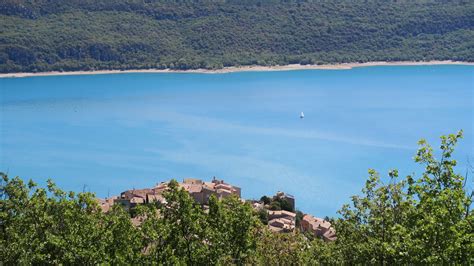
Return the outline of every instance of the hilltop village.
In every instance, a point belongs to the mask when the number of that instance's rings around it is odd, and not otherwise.
[[[211,182],[206,182],[199,179],[189,178],[185,178],[182,182],[178,183],[180,187],[189,193],[192,198],[206,210],[207,209],[210,196],[214,195],[219,199],[225,198],[233,195],[239,198],[243,202],[248,202],[259,215],[261,221],[268,226],[271,231],[279,233],[289,233],[298,230],[306,234],[321,238],[326,241],[334,241],[336,238],[336,233],[330,222],[324,219],[308,214],[304,214],[296,210],[294,196],[283,192],[278,192],[272,197],[264,196],[259,200],[245,200],[241,198],[241,188],[227,183],[214,177]],[[128,190],[121,193],[120,196],[115,196],[104,199],[98,199],[103,212],[108,212],[113,205],[118,204],[123,206],[127,209],[131,209],[140,204],[166,204],[166,200],[163,193],[168,189],[168,182],[162,182],[151,188],[137,189]],[[135,224],[139,224],[141,219],[131,219]]]

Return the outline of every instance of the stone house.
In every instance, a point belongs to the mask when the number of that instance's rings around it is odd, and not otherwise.
[[[315,217],[311,215],[305,214],[301,222],[301,230],[304,232],[308,232],[314,235],[314,236],[321,237],[326,241],[332,241],[336,240],[336,234],[335,229],[331,227],[331,223],[323,219]]]

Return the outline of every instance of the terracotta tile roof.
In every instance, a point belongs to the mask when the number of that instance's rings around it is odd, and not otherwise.
[[[204,182],[204,186],[207,188],[214,190],[216,190],[219,194],[219,190],[223,193],[230,193],[228,194],[236,193],[238,192],[238,188],[226,183],[225,183],[221,180],[215,180],[211,182]]]
[[[302,229],[306,231],[310,230],[315,235],[323,237],[324,240],[328,241],[332,241],[336,239],[336,234],[335,229],[331,227],[331,223],[320,218],[315,217],[311,215],[304,215],[301,223]]]
[[[331,229],[327,231],[323,234],[323,239],[327,241],[333,241],[337,239],[335,231],[334,231]]]
[[[204,185],[211,188],[214,188],[215,184],[216,183],[208,182],[204,182]]]
[[[199,179],[191,178],[185,178],[183,181],[184,184],[189,184],[202,185],[203,183],[203,181]]]
[[[112,197],[106,198],[105,201],[111,205],[113,205],[116,198],[117,200],[118,198],[118,196],[114,196]]]
[[[114,203],[110,204],[107,200],[106,198],[105,200],[103,199],[98,198],[96,199],[103,213],[104,212],[108,212],[113,204]]]
[[[284,225],[294,225],[294,222],[291,220],[283,218],[277,218],[270,220],[269,223],[273,225],[272,223]]]
[[[296,213],[291,212],[283,210],[278,210],[280,211],[270,211],[268,212],[269,216],[286,216],[295,218],[296,217]]]
[[[121,198],[124,199],[129,199],[129,200],[134,197],[139,197],[146,198],[146,195],[152,193],[153,193],[153,189],[147,188],[145,189],[138,189],[128,190],[121,193]]]
[[[323,219],[306,214],[306,215],[303,216],[303,220],[306,221],[312,225],[313,229],[320,228],[328,229],[331,227],[331,223]]]
[[[216,184],[214,187],[215,189],[219,189],[232,190],[232,186],[228,184],[222,183],[220,184]]]
[[[231,194],[236,194],[240,198],[240,188],[224,183],[224,181],[215,179],[211,182],[203,182],[202,180],[191,178],[185,178],[182,183],[178,183],[179,187],[182,188],[192,195],[194,199],[202,204],[206,204],[210,194],[216,194],[220,198],[225,197]],[[164,202],[163,193],[169,189],[168,184],[170,182],[161,182],[152,188],[128,190],[121,193],[120,198],[115,199],[125,204],[130,203],[138,204],[157,201]],[[111,201],[115,201],[113,198]]]
[[[219,194],[224,194],[228,195],[232,194],[232,191],[231,190],[223,189],[218,189],[215,191]]]
[[[168,189],[168,184],[167,182],[163,182],[161,183],[156,185],[153,189],[156,190],[164,190]]]
[[[141,197],[133,197],[130,199],[130,203],[141,204],[145,203],[145,199]]]
[[[202,185],[190,184],[180,184],[180,187],[184,188],[184,189],[190,193],[197,193],[201,192],[203,187]]]
[[[294,222],[287,219],[277,218],[278,219],[273,219],[268,222],[269,228],[274,231],[275,228],[280,228],[281,230],[288,231],[292,231],[295,227]]]

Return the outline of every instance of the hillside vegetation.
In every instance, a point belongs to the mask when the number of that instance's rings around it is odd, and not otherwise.
[[[222,0],[218,1],[164,0],[4,0],[0,2],[0,72],[30,72],[58,70],[62,71],[104,69],[170,68],[175,69],[206,68],[211,69],[239,65],[314,64],[348,62],[417,60],[445,60],[474,61],[474,1],[321,1],[289,0]]]
[[[443,265],[447,264],[474,265],[474,212],[470,209],[474,192],[466,190],[466,179],[454,171],[457,162],[451,157],[462,131],[455,135],[443,136],[441,142],[440,160],[435,159],[433,149],[424,141],[420,141],[420,147],[414,159],[426,169],[420,176],[399,177],[397,170],[392,170],[387,178],[380,178],[379,174],[372,169],[360,196],[352,196],[352,203],[342,206],[338,218],[330,219],[336,230],[338,240],[326,243],[314,236],[301,234],[298,230],[292,233],[272,233],[263,225],[249,203],[243,203],[235,196],[218,201],[214,195],[210,198],[208,211],[204,211],[176,181],[170,182],[165,203],[141,205],[129,212],[119,204],[115,204],[110,212],[103,213],[92,193],[65,193],[49,181],[47,189],[39,188],[31,180],[27,185],[19,177],[11,179],[2,173],[0,181],[0,259],[0,264],[10,265],[47,264],[70,265],[123,265],[127,264],[164,265],[401,265]]]

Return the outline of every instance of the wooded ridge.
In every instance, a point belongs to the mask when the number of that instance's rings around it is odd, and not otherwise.
[[[58,0],[5,0],[0,2],[0,73],[19,72],[97,70],[112,69],[218,69],[223,67],[245,65],[324,64],[332,63],[383,61],[422,61],[435,60],[474,61],[474,1],[298,1],[256,0],[199,1],[123,0]]]

